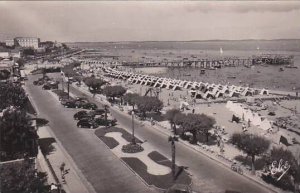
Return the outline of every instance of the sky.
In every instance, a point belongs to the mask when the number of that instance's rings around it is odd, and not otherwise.
[[[0,41],[20,36],[25,37],[40,37],[42,41],[49,40],[63,42],[127,41],[178,41],[224,39],[228,40],[251,39],[300,39],[300,1],[206,1],[94,1],[48,1],[44,2],[32,1],[21,2],[16,1],[10,2],[0,1]]]

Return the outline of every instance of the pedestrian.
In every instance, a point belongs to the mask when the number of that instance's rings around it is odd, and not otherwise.
[[[195,109],[193,107],[192,111],[193,115],[195,113]]]
[[[244,132],[247,131],[245,123],[242,124],[242,129]]]
[[[251,125],[249,124],[251,123],[250,119],[248,119],[248,129]]]
[[[65,170],[65,165],[66,165],[63,161],[61,165],[60,164],[60,169],[62,176],[64,174]]]

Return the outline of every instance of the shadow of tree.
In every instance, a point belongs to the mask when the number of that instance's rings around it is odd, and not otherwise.
[[[234,159],[242,163],[243,165],[248,166],[249,166],[250,169],[252,164],[251,161],[251,157],[249,156],[245,156],[239,155],[234,158]],[[258,170],[262,170],[264,167],[266,163],[266,158],[262,157],[260,158],[256,158],[254,165],[255,165],[255,169]]]
[[[38,143],[39,143],[41,150],[44,155],[48,155],[52,152],[56,150],[55,149],[52,144],[53,143],[57,142],[56,141],[54,138],[50,137],[49,138],[45,138],[39,139]]]

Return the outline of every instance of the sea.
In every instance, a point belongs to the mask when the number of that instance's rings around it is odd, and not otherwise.
[[[274,90],[291,91],[300,92],[300,39],[291,39],[285,40],[281,40],[221,40],[199,41],[156,41],[134,42],[83,42],[67,43],[68,46],[85,49],[89,49],[90,55],[100,58],[106,55],[118,57],[120,61],[133,61],[137,62],[146,61],[179,60],[184,58],[193,59],[214,59],[235,57],[240,58],[250,58],[256,55],[267,54],[275,54],[287,56],[294,55],[294,65],[299,68],[283,68],[283,66],[256,66],[249,68],[241,67],[225,68],[214,70],[207,70],[204,75],[200,73],[200,69],[196,68],[189,68],[173,69],[169,68],[153,70],[141,69],[133,69],[137,72],[149,74],[154,74],[158,76],[167,77],[185,80],[198,81],[219,84],[229,84],[270,89]]]

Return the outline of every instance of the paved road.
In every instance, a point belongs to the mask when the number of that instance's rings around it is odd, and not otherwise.
[[[264,187],[252,181],[247,178],[242,176],[223,166],[218,164],[214,161],[204,155],[194,151],[183,144],[177,143],[176,146],[176,156],[177,164],[180,165],[189,167],[188,171],[193,175],[193,179],[194,187],[196,191],[207,192],[223,192],[226,190],[233,190],[245,193],[263,193],[272,192]],[[169,158],[171,157],[170,152],[170,145],[168,142],[168,137],[155,129],[148,126],[144,126],[136,125],[135,130],[136,135],[143,140],[147,140],[147,143],[151,143],[157,150],[165,155]],[[114,117],[119,121],[117,122],[129,131],[131,131],[131,121],[130,116],[125,115],[111,108],[110,111]],[[70,91],[76,95],[81,96],[83,93],[71,87]],[[98,104],[99,107],[102,104],[90,98],[90,100]]]
[[[86,178],[98,193],[145,193],[155,192],[149,189],[138,177],[105,146],[105,144],[94,135],[94,130],[82,129],[77,128],[76,123],[73,119],[73,114],[77,111],[74,109],[69,109],[62,107],[49,91],[44,91],[39,87],[32,85],[33,80],[37,79],[36,76],[30,76],[25,86],[31,97],[37,106],[40,116],[49,120],[49,124],[57,138],[61,143]]]

